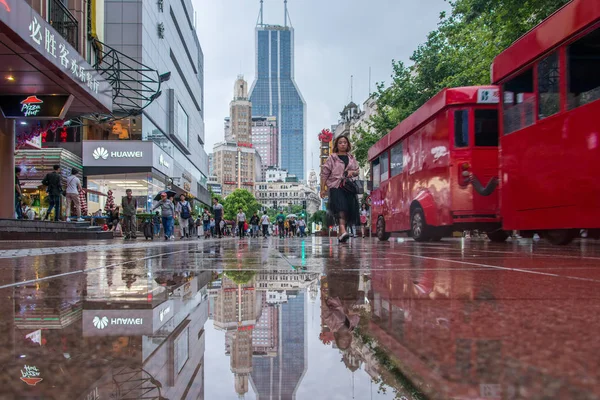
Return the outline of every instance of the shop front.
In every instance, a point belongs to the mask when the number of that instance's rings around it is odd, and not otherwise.
[[[21,0],[1,0],[0,5],[0,110],[0,188],[3,194],[0,198],[0,218],[14,218],[14,173],[17,126],[28,127],[30,133],[23,136],[29,140],[41,133],[36,127],[47,127],[48,120],[60,121],[91,113],[102,114],[110,113],[112,109],[112,87],[51,24],[33,9],[28,2]]]
[[[149,141],[84,141],[82,150],[85,181],[88,192],[88,207],[91,214],[105,211],[107,204],[113,203],[118,206],[127,189],[131,189],[134,197],[138,200],[138,212],[146,213],[152,210],[153,200],[159,192],[168,189],[175,165],[170,156],[154,143]]]
[[[66,184],[66,178],[70,175],[73,168],[77,169],[81,179],[82,165],[82,161],[80,157],[64,149],[56,148],[49,148],[40,150],[31,149],[27,150],[17,150],[15,153],[15,165],[21,168],[19,176],[23,194],[22,199],[22,203],[33,210],[38,218],[43,218],[49,206],[49,201],[46,189],[41,183],[44,177],[49,173],[53,171],[53,166],[58,164],[61,168],[61,176],[64,188]],[[65,202],[61,200],[60,209],[60,216],[65,215]]]

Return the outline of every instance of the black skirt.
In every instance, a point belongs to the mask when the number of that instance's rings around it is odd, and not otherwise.
[[[355,225],[359,225],[360,221],[359,214],[360,213],[357,195],[352,194],[341,188],[332,188],[329,190],[328,209],[331,217],[335,218],[335,223],[337,224],[340,217],[340,213],[344,213],[346,224],[350,226]]]

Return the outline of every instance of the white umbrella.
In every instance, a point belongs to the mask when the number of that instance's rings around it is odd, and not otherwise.
[[[286,218],[296,218],[298,217],[294,214],[288,214]]]

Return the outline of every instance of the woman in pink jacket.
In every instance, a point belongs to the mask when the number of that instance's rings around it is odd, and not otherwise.
[[[342,182],[345,177],[357,177],[359,174],[359,165],[355,158],[350,154],[351,150],[351,145],[348,138],[344,136],[340,136],[334,141],[333,152],[321,167],[321,182],[325,182],[329,191],[328,208],[330,212],[336,219],[339,229],[340,236],[338,238],[340,243],[346,242],[350,237],[346,230],[347,225],[359,225],[359,207],[358,200],[356,195],[348,192],[340,187]],[[324,198],[328,195],[324,189],[321,193],[321,197]]]

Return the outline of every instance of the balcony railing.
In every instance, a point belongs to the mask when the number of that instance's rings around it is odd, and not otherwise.
[[[48,0],[49,12],[49,22],[57,32],[69,42],[73,47],[79,51],[78,40],[79,42],[79,24],[76,18],[71,13],[61,0]]]

